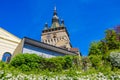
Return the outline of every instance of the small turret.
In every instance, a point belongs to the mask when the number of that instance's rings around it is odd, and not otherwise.
[[[47,30],[48,28],[48,23],[46,21],[44,28],[44,30]]]
[[[64,21],[65,20],[61,19],[61,27],[64,27]]]

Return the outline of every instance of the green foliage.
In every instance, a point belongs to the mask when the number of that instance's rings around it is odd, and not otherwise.
[[[91,62],[93,67],[96,69],[97,69],[101,66],[103,65],[102,62],[102,56],[100,55],[90,55],[89,58]]]
[[[20,70],[25,71],[30,71],[31,70],[30,67],[24,64],[22,64],[19,68]]]
[[[113,67],[115,67],[120,68],[120,52],[111,52],[110,55],[109,59],[110,57],[110,61]]]
[[[10,65],[14,66],[14,67],[18,68],[23,71],[28,71],[37,69],[42,70],[46,70],[54,72],[59,71],[61,71],[65,69],[69,69],[74,66],[77,66],[78,68],[79,60],[78,58],[80,57],[77,57],[68,55],[64,56],[60,56],[51,58],[43,58],[35,54],[19,54],[14,57],[13,58],[10,63]]]
[[[92,42],[90,46],[89,53],[89,55],[98,55],[102,54],[101,49],[100,50],[102,43],[100,42]]]
[[[0,67],[1,69],[7,67],[6,63],[1,61],[0,62]]]
[[[73,66],[71,66],[75,69],[73,70],[77,69],[75,70],[81,70],[82,68],[82,57],[78,56],[73,56]]]
[[[68,55],[64,57],[65,61],[64,67],[65,69],[70,68],[73,66],[73,56],[68,56]]]
[[[120,42],[117,38],[117,34],[118,35],[114,30],[107,30],[105,36],[105,38],[97,42],[92,42],[89,49],[89,55],[101,55],[102,54],[103,55],[107,53],[108,52],[110,51],[108,50],[112,50],[119,49],[120,47]]]
[[[40,63],[39,65],[39,63],[42,58],[43,57],[38,56],[35,54],[29,54],[25,53],[27,54],[21,54],[17,55],[11,60],[10,64],[15,67],[17,67],[24,71],[28,71],[32,69],[39,68]]]
[[[89,53],[89,58],[91,62],[93,67],[97,68],[98,66],[98,70],[100,70],[104,72],[104,70],[105,72],[107,68],[109,72],[112,68],[113,71],[113,69],[115,70],[120,67],[119,60],[120,62],[119,54],[120,52],[115,53],[115,52],[115,51],[120,49],[120,41],[118,39],[119,34],[118,34],[113,30],[107,30],[105,36],[105,38],[97,42],[93,42],[90,46]],[[114,52],[114,53],[110,53],[112,52],[110,51]]]
[[[108,30],[107,29],[106,34],[105,40],[107,45],[108,45],[108,49],[111,50],[115,49],[119,49],[120,45],[120,43],[117,39],[117,35],[115,31],[113,30]]]
[[[73,67],[74,64],[76,64],[75,61],[73,65],[73,62],[73,60],[74,62],[77,57],[76,58],[72,58],[75,56],[71,56],[67,55],[65,56],[63,56],[59,57],[61,56],[50,58],[46,58],[44,62],[43,69],[48,69],[50,71],[61,71],[65,69],[69,69],[69,68]]]
[[[67,76],[71,77],[78,76],[76,72],[76,70],[70,69],[70,70],[66,72]]]
[[[19,78],[20,80],[24,78],[24,80],[35,79],[42,79],[40,80],[52,79],[54,78],[59,80],[69,80],[71,76],[73,80],[84,79],[90,79],[92,80],[100,78],[101,80],[106,78],[105,77],[109,78],[113,75],[111,69],[111,65],[108,63],[103,64],[102,55],[91,55],[88,57],[84,57],[82,60],[82,61],[87,63],[87,70],[85,71],[78,69],[79,68],[74,69],[75,67],[73,66],[77,66],[81,63],[80,62],[82,63],[80,57],[76,56],[72,56],[66,55],[67,56],[62,56],[50,58],[41,58],[39,55],[39,60],[35,60],[35,62],[31,62],[31,60],[23,60],[28,62],[26,63],[30,63],[28,64],[24,64],[27,62],[25,62],[19,66],[18,67],[17,63],[13,63],[17,66],[14,68],[12,64],[11,66],[12,60],[11,63],[9,64],[1,62],[0,63],[0,69],[4,71],[1,72],[0,70],[0,78],[3,78],[3,76],[5,80],[9,79],[9,76],[6,75],[10,75],[12,77],[11,79],[13,79],[13,77],[14,75],[14,78]],[[114,76],[117,76],[117,73],[119,73],[120,69],[116,68],[114,68]],[[89,64],[93,64],[97,67],[96,68],[89,66]],[[40,66],[32,65],[36,63]],[[16,55],[13,59],[20,55]],[[28,56],[24,54],[23,54],[19,54],[21,55]],[[28,54],[29,56],[33,54]],[[70,62],[68,64],[68,61],[72,61]],[[34,66],[36,67],[32,68],[30,68]],[[38,77],[42,77],[43,78],[38,78]],[[82,65],[78,66],[81,67],[81,66]],[[60,77],[59,79],[57,78]],[[11,75],[9,74],[13,74]],[[24,72],[24,75],[23,74]],[[66,78],[67,77],[69,78]]]
[[[43,68],[44,69],[48,69],[50,71],[54,71],[52,72],[57,71],[61,71],[62,70],[62,66],[60,62],[59,64],[60,61],[55,58],[49,58],[51,59],[47,59],[45,60],[45,64]]]
[[[82,69],[85,71],[87,71],[89,66],[90,66],[90,61],[88,57],[83,57],[82,60]]]

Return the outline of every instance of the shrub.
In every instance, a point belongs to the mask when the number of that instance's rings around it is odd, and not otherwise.
[[[120,53],[116,52],[111,52],[110,55],[110,61],[113,67],[117,67],[120,68]]]
[[[85,72],[89,67],[90,63],[90,61],[88,57],[83,57],[82,60],[82,68]]]
[[[73,56],[73,65],[74,69],[78,69],[76,70],[81,69],[82,69],[82,58],[79,56]]]
[[[30,71],[31,70],[30,67],[25,64],[23,64],[18,68],[24,72],[25,71]]]
[[[10,63],[10,65],[14,66],[14,67],[18,68],[23,71],[28,71],[38,69],[43,70],[47,70],[55,72],[56,71],[61,71],[65,69],[69,69],[74,66],[75,69],[77,65],[78,68],[79,64],[78,66],[79,62],[78,64],[79,57],[68,55],[64,56],[60,56],[49,58],[43,58],[35,54],[19,54],[14,57],[12,59]]]
[[[43,68],[44,69],[48,69],[49,71],[53,71],[53,72],[57,71],[61,71],[62,69],[62,65],[58,62],[60,61],[56,60],[56,58],[50,58],[45,60],[45,64]]]
[[[73,56],[68,55],[64,56],[61,56],[50,58],[46,58],[43,64],[44,64],[43,67],[43,69],[48,69],[50,71],[60,71],[66,69],[71,69],[69,68],[73,67],[73,63],[75,62],[72,62],[76,60],[72,60],[77,58],[73,58]]]
[[[73,56],[65,55],[67,56],[64,56],[65,61],[64,68],[64,69],[71,68],[73,65]]]
[[[24,68],[28,67],[31,69],[28,69],[28,70],[36,68],[39,68],[40,63],[39,65],[41,59],[43,58],[35,54],[19,54],[17,55],[13,58],[12,59],[10,63],[12,66],[17,67],[22,67],[20,68],[26,67]],[[24,65],[23,66],[23,64],[24,64]],[[23,70],[23,69],[22,68],[22,70]],[[25,69],[25,71],[26,71],[26,70]]]
[[[8,66],[7,65],[5,62],[4,62],[0,61],[0,68],[2,69]]]
[[[107,46],[108,44],[108,49],[110,50],[119,49],[120,43],[117,38],[117,35],[115,31],[113,30],[107,30],[106,33],[105,39]]]
[[[89,56],[89,58],[92,64],[92,68],[93,66],[96,70],[97,69],[101,66],[103,65],[102,62],[102,55],[93,55]]]

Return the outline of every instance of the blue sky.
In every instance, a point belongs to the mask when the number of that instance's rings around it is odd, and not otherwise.
[[[74,47],[78,47],[82,53],[82,55],[87,55],[89,46],[92,41],[96,41],[101,39],[104,37],[104,33],[106,29],[112,28],[120,24],[120,0],[0,0],[0,26],[13,34],[19,37],[19,38],[23,38],[25,36],[38,40],[40,40],[41,33],[42,29],[43,31],[44,25],[47,21],[50,27],[51,23],[51,21],[53,14],[53,9],[55,5],[57,8],[58,15],[60,19],[64,19],[65,23],[65,24],[70,35],[70,39],[73,46]]]

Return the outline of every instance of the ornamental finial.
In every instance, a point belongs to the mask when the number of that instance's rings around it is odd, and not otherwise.
[[[56,6],[54,6],[54,11],[56,11]]]

